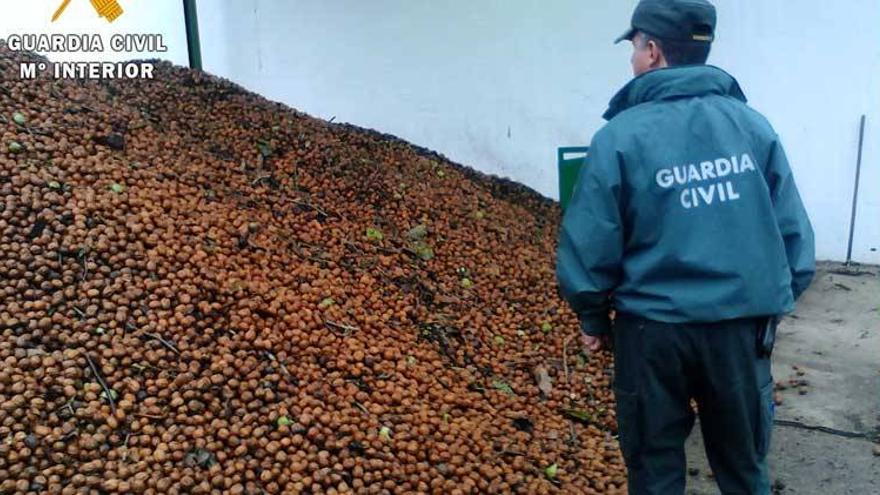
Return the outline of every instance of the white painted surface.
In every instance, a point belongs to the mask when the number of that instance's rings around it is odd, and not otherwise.
[[[442,152],[453,160],[520,181],[551,197],[557,197],[556,147],[586,144],[602,123],[600,116],[613,93],[629,79],[629,46],[613,46],[610,41],[626,28],[635,0],[557,0],[545,3],[534,0],[429,1],[395,0],[355,1],[255,0],[248,2],[228,0],[200,4],[199,12],[206,69],[230,78],[255,91],[316,116],[378,129]],[[879,1],[848,0],[846,8],[823,0],[744,2],[737,0],[719,0],[719,37],[711,61],[737,76],[755,108],[767,114],[782,137],[817,232],[818,256],[833,259],[845,259],[856,156],[858,116],[870,113],[855,252],[856,260],[880,262],[880,207],[880,119],[878,90],[880,66]]]
[[[719,28],[713,62],[727,69],[738,78],[753,107],[767,115],[781,136],[817,233],[818,257],[839,260],[846,258],[857,156],[859,118],[866,112],[869,116],[865,145],[858,219],[853,252],[854,260],[880,263],[880,239],[880,121],[880,30],[875,26],[880,15],[880,3],[876,0],[847,0],[844,4],[819,0],[744,2],[740,0],[718,0]]]
[[[350,122],[388,132],[443,153],[456,161],[523,182],[548,195],[555,195],[557,184],[555,160],[557,146],[587,144],[593,131],[603,124],[600,115],[615,88],[629,80],[628,49],[611,43],[627,26],[632,2],[565,0],[546,2],[518,0],[443,1],[371,0],[285,1],[261,0],[248,2],[228,1],[199,5],[205,69],[228,77],[255,91],[322,118]]]
[[[88,0],[72,0],[62,16],[55,23],[51,22],[52,16],[63,0],[0,0],[0,36],[4,41],[12,34],[100,34],[107,50],[102,53],[53,53],[49,55],[52,61],[117,61],[152,58],[168,60],[181,65],[188,65],[188,56],[182,0],[118,0],[125,13],[112,23],[100,18]],[[115,34],[161,34],[168,52],[112,52],[109,47],[110,38]]]
[[[880,31],[874,29],[875,41],[868,45],[861,45],[866,49],[874,52],[869,61],[872,67],[869,82],[867,113],[868,119],[866,132],[856,233],[854,245],[854,259],[880,263]],[[875,18],[880,18],[880,13],[875,13]]]
[[[587,144],[602,122],[600,116],[613,93],[629,79],[629,47],[610,43],[626,27],[635,0],[553,0],[448,0],[440,3],[423,0],[203,0],[198,4],[205,69],[316,116],[378,129],[441,152],[456,161],[528,184],[546,196],[557,197],[556,147]],[[869,114],[854,255],[858,261],[880,262],[880,90],[880,32],[875,25],[880,16],[878,0],[847,0],[845,9],[823,0],[743,2],[739,0],[718,0],[719,36],[711,61],[738,77],[753,106],[767,115],[783,139],[816,230],[819,257],[841,260],[846,254],[860,114]],[[48,22],[59,1],[14,2],[16,15],[0,19],[0,36],[21,32],[73,33],[162,32],[171,51],[164,54],[104,54],[101,60],[160,57],[185,66],[187,59],[181,0],[121,1],[127,13],[112,25],[97,17],[87,0],[74,0],[58,24]],[[55,60],[94,60],[92,56],[52,55]]]

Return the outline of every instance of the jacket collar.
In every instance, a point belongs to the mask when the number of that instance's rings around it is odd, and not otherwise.
[[[632,80],[613,97],[604,116],[605,120],[610,120],[620,113],[628,109],[647,102],[669,100],[681,98],[717,95],[733,97],[745,103],[747,100],[738,83],[731,75],[717,67],[705,65],[693,65],[660,69],[648,72]]]

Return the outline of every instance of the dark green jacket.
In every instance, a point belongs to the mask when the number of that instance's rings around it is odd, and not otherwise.
[[[688,66],[651,71],[633,80],[614,97],[605,118],[611,121],[594,136],[588,157],[560,228],[557,271],[561,292],[579,316],[584,332],[598,336],[609,330],[609,308],[665,323],[710,322],[749,317],[779,315],[792,311],[796,299],[809,285],[815,272],[814,235],[778,136],[766,119],[746,105],[746,99],[734,77],[712,66]]]

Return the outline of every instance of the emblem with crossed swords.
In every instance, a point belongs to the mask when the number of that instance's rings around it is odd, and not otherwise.
[[[117,0],[90,0],[90,2],[100,17],[104,17],[111,23],[123,14],[123,10]],[[63,13],[72,0],[63,0],[62,4],[58,8],[52,18],[52,22],[55,22]]]

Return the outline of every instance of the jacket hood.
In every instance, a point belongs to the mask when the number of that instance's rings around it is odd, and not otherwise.
[[[648,72],[632,80],[613,97],[604,116],[605,120],[610,120],[625,110],[647,102],[713,95],[727,96],[735,98],[745,103],[747,100],[736,79],[720,68],[706,65],[694,65],[660,69]]]

